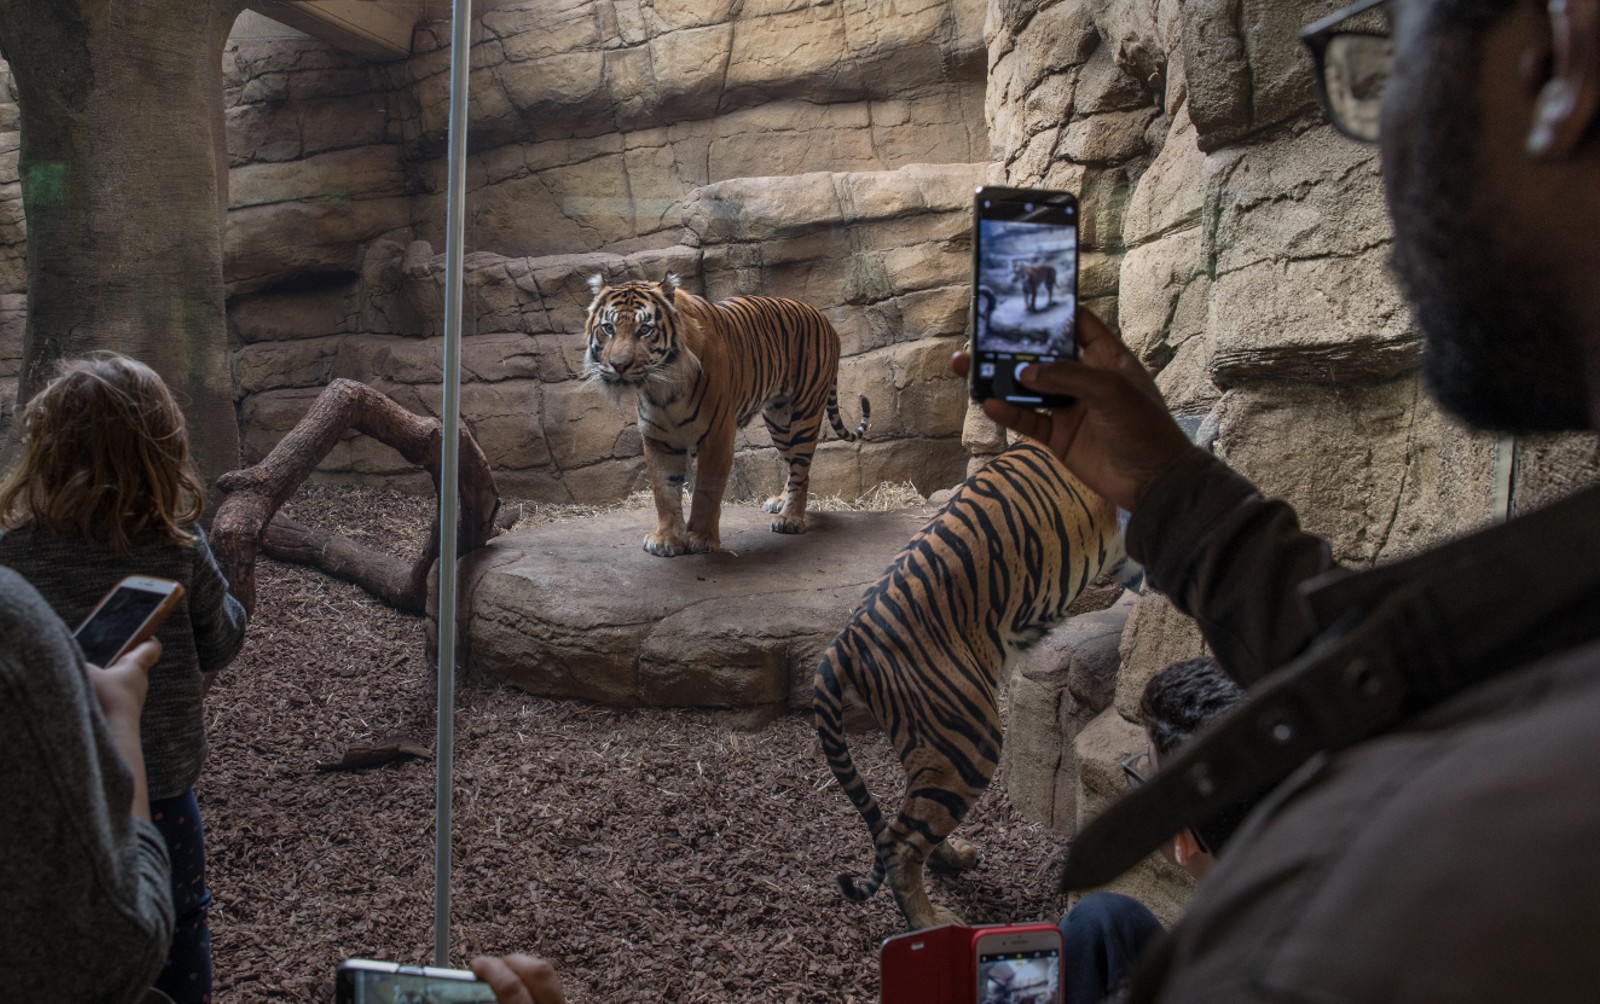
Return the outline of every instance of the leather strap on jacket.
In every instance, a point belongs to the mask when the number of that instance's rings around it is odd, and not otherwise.
[[[1600,489],[1592,489],[1533,514],[1397,564],[1362,573],[1335,572],[1307,586],[1306,602],[1322,631],[1307,653],[1256,683],[1251,698],[1172,756],[1148,782],[1134,789],[1090,823],[1074,838],[1061,879],[1064,891],[1088,889],[1111,881],[1186,827],[1203,824],[1225,810],[1258,800],[1319,751],[1341,749],[1389,730],[1414,715],[1491,676],[1600,637]]]

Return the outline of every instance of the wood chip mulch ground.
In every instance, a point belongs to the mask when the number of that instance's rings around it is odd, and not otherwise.
[[[808,716],[793,714],[764,724],[731,712],[612,708],[532,697],[488,680],[467,678],[457,690],[451,955],[457,966],[478,952],[532,951],[555,961],[573,1002],[869,1002],[878,1000],[877,945],[902,927],[887,889],[863,905],[844,900],[834,877],[866,874],[872,862],[867,830],[826,769]],[[427,654],[427,622],[392,611],[350,584],[263,558],[258,566],[259,600],[244,651],[208,697],[209,760],[198,789],[209,845],[217,1003],[331,1001],[334,966],[348,956],[432,963],[434,890],[434,664]],[[959,831],[983,851],[979,867],[960,876],[931,876],[931,895],[972,922],[1058,920],[1066,902],[1053,888],[1066,840],[1021,818],[1005,799],[1001,777]],[[292,516],[409,556],[428,523],[432,502],[378,489],[310,486],[286,507]],[[855,755],[873,791],[891,810],[903,785],[900,770],[880,735],[857,736]],[[318,770],[360,747],[391,743],[397,735],[428,754],[362,770]]]

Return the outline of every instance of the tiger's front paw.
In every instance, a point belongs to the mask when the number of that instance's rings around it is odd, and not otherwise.
[[[773,533],[798,534],[805,532],[806,526],[804,517],[781,517],[771,521],[770,527]]]
[[[686,538],[683,549],[684,553],[713,553],[721,549],[720,538],[700,533],[690,532]]]
[[[644,538],[643,549],[654,555],[664,557],[672,557],[688,552],[687,542],[682,535],[674,534],[665,534],[657,532],[649,534]]]
[[[762,507],[766,512],[773,513],[777,513],[782,511],[786,501],[786,497],[782,495],[768,497],[764,502]]]

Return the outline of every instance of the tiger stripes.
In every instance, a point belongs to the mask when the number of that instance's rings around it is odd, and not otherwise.
[[[662,557],[720,548],[720,510],[731,468],[737,431],[760,413],[789,474],[784,492],[765,501],[773,532],[804,533],[810,469],[825,416],[839,439],[852,443],[866,434],[871,406],[863,395],[861,421],[852,432],[841,417],[836,388],[841,341],[831,322],[817,309],[789,298],[740,296],[714,303],[684,291],[675,275],[660,283],[636,281],[608,287],[598,274],[589,281],[594,294],[586,321],[585,375],[616,393],[636,389],[640,433],[658,516],[657,529],[645,538],[644,549]],[[693,460],[694,490],[688,523],[682,517],[682,492]]]
[[[836,779],[869,828],[876,850],[872,873],[862,886],[846,874],[838,877],[845,896],[858,902],[872,895],[886,878],[911,930],[959,921],[946,909],[932,904],[923,885],[923,864],[928,860],[957,869],[976,863],[975,849],[951,835],[987,786],[998,764],[1003,736],[996,691],[1009,658],[1041,638],[1092,580],[1123,561],[1123,543],[1115,507],[1086,488],[1044,447],[1025,440],[1012,446],[967,480],[940,511],[901,550],[824,653],[816,674],[813,703],[822,750]],[[842,715],[847,692],[863,703],[884,729],[906,772],[906,789],[897,818],[888,823],[855,767],[843,732]]]
[[[1012,278],[1021,282],[1028,312],[1035,312],[1053,306],[1053,293],[1057,275],[1055,267],[1045,262],[1033,262],[1018,260],[1013,262]],[[1037,297],[1041,285],[1046,290],[1047,302],[1044,308],[1037,307]]]

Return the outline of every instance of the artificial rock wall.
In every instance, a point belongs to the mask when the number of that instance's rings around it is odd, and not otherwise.
[[[814,491],[855,497],[882,481],[912,481],[926,494],[958,479],[966,461],[959,437],[964,397],[946,362],[965,335],[969,194],[987,169],[981,0],[711,3],[625,0],[488,4],[474,28],[462,407],[507,494],[560,501],[609,501],[645,485],[631,403],[618,404],[580,378],[588,276],[659,279],[675,271],[690,289],[714,297],[763,292],[800,298],[822,309],[841,331],[845,356],[839,384],[847,421],[855,422],[860,393],[873,400],[873,429],[861,448],[824,441],[815,470]],[[260,21],[242,21],[228,50],[231,187],[227,245],[240,412],[249,461],[261,456],[300,416],[330,377],[361,378],[418,412],[438,410],[449,25],[422,25],[409,60],[371,65]],[[327,473],[406,479],[406,464],[359,436],[344,442],[323,468]],[[744,434],[732,494],[774,490],[780,470],[759,424]]]
[[[562,501],[608,501],[645,484],[632,412],[581,381],[581,327],[589,275],[657,279],[674,270],[690,289],[715,297],[762,291],[804,299],[831,316],[843,336],[842,401],[853,424],[859,393],[873,400],[874,427],[862,447],[823,443],[813,490],[855,497],[882,481],[911,481],[926,494],[956,481],[964,468],[962,391],[946,362],[965,334],[969,194],[988,168],[982,1],[684,0],[488,0],[475,4],[467,236],[463,409],[507,494]],[[225,54],[230,174],[226,269],[238,410],[247,463],[260,458],[336,375],[367,381],[418,412],[438,411],[449,26],[419,25],[410,59],[373,64],[249,13],[241,17]],[[25,303],[25,232],[16,167],[18,125],[11,81],[0,63],[0,378],[17,374]],[[354,435],[322,465],[325,475],[427,484],[386,448]],[[774,489],[781,471],[760,427],[745,432],[731,490],[736,496]]]

